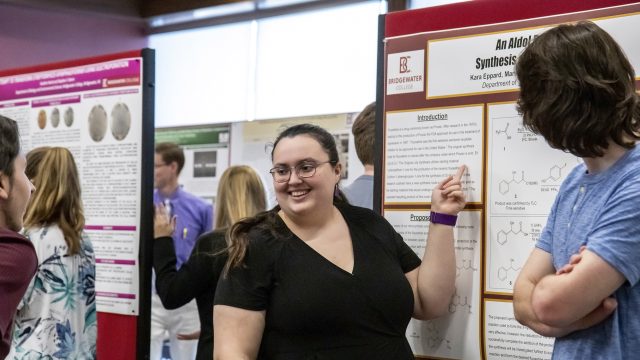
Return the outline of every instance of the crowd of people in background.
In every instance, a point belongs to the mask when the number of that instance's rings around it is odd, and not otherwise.
[[[227,246],[225,238],[226,231],[238,220],[254,215],[266,209],[266,193],[259,175],[249,166],[231,166],[225,170],[219,181],[215,206],[215,230],[204,234],[199,237],[189,258],[178,270],[176,266],[177,260],[172,235],[175,231],[177,221],[175,216],[169,216],[167,209],[163,204],[156,205],[154,224],[154,252],[153,265],[156,275],[156,289],[163,306],[168,309],[175,309],[195,299],[200,319],[200,327],[196,359],[211,359],[213,354],[213,304],[217,283],[227,258],[225,250]]]
[[[155,189],[153,197],[154,204],[163,206],[167,214],[175,218],[173,231],[170,235],[175,251],[175,268],[179,269],[187,262],[196,244],[198,237],[212,230],[213,226],[212,206],[199,197],[184,190],[179,183],[179,176],[185,164],[185,157],[183,149],[175,143],[160,143],[155,146],[154,165],[154,185]],[[151,318],[151,359],[161,359],[165,340],[169,340],[171,356],[177,359],[193,359],[198,349],[197,334],[201,326],[197,303],[193,297],[187,302],[178,306],[165,306],[166,301],[162,301],[156,288],[157,281],[153,281],[152,285]]]
[[[365,172],[343,191],[340,183],[342,168],[334,136],[318,125],[299,124],[280,132],[272,147],[270,172],[277,205],[267,210],[266,192],[259,174],[247,166],[230,166],[219,179],[214,212],[212,205],[183,190],[178,179],[185,162],[184,152],[177,144],[161,143],[155,147],[154,237],[151,360],[161,359],[163,343],[168,339],[173,359],[414,359],[405,332],[411,318],[427,320],[445,315],[455,290],[454,225],[466,203],[463,166],[432,188],[430,223],[422,260],[385,218],[373,211],[376,103],[370,104],[359,114],[352,127],[358,157]],[[575,154],[583,160],[563,182],[542,234],[515,283],[513,303],[516,319],[541,335],[556,337],[553,358],[633,358],[640,350],[640,325],[634,312],[640,303],[639,279],[640,177],[640,102],[633,68],[613,38],[590,21],[553,27],[536,38],[517,59],[516,72],[521,88],[518,108],[528,129],[543,136],[552,147]],[[0,358],[21,359],[96,359],[96,266],[92,243],[84,231],[85,221],[78,170],[71,151],[61,147],[40,147],[23,156],[16,122],[0,115]]]

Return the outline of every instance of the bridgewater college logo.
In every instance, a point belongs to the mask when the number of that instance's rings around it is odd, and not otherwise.
[[[424,50],[417,50],[399,53],[387,54],[387,68],[386,91],[388,95],[417,92],[423,91],[424,87]]]
[[[408,67],[408,62],[411,57],[409,56],[403,56],[399,58],[400,60],[399,74],[400,73],[409,73],[410,71],[410,69]]]

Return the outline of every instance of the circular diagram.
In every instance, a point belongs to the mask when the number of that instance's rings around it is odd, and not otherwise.
[[[44,110],[40,110],[38,113],[37,120],[38,126],[40,129],[44,129],[46,127],[47,117],[46,113]]]
[[[53,128],[57,128],[60,122],[60,112],[58,108],[56,106],[51,112],[50,121],[51,119],[51,124]]]
[[[128,134],[130,130],[131,126],[131,115],[130,111],[125,103],[118,102],[113,108],[111,112],[111,130],[113,137],[117,140],[123,140]]]
[[[67,127],[71,127],[74,121],[74,112],[72,108],[70,107],[69,107],[65,110],[64,115],[64,122]]]
[[[100,142],[104,137],[106,133],[107,127],[107,114],[102,105],[95,105],[91,110],[88,117],[89,125],[89,134],[92,139],[96,142]]]

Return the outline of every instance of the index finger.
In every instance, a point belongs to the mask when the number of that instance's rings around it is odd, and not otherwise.
[[[467,166],[463,164],[458,169],[455,175],[454,174],[454,179],[460,181],[462,177],[465,173],[467,170]]]

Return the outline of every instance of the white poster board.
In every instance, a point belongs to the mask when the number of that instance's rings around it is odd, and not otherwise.
[[[428,223],[415,221],[429,217],[431,189],[442,179],[453,173],[460,164],[468,165],[468,173],[463,179],[468,201],[454,232],[457,265],[456,292],[450,302],[450,314],[434,321],[412,321],[407,331],[408,340],[418,358],[439,359],[550,359],[554,339],[545,338],[520,325],[514,318],[512,306],[514,282],[541,233],[553,202],[565,177],[581,161],[573,155],[551,148],[542,137],[526,130],[516,109],[518,85],[514,70],[515,63],[522,50],[540,33],[557,23],[590,19],[612,35],[621,46],[637,72],[640,68],[640,44],[637,40],[640,24],[639,5],[625,6],[508,23],[409,35],[385,39],[385,72],[382,165],[382,212],[418,255],[422,257],[427,241]]]
[[[46,70],[0,77],[0,114],[18,121],[23,149],[27,151],[42,146],[59,146],[68,148],[75,158],[80,176],[86,224],[85,231],[94,246],[96,261],[95,293],[98,311],[130,315],[138,315],[139,289],[139,255],[141,191],[142,137],[142,73],[143,57],[126,57],[67,67],[62,66]]]

